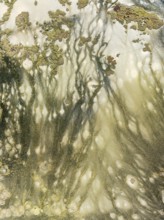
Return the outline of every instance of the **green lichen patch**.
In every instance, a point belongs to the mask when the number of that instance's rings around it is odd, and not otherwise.
[[[139,43],[140,42],[139,38],[136,39],[131,42],[135,43]]]
[[[2,69],[7,67],[5,62],[4,59],[4,51],[0,49],[0,69]]]
[[[0,41],[0,82],[2,86],[2,83],[10,83],[15,80],[17,80],[18,83],[20,83],[21,77],[19,73],[20,73],[18,69],[18,61],[17,59],[19,51],[20,50],[19,45],[14,45],[10,44],[8,40],[6,38]]]
[[[19,59],[22,64],[23,62],[26,58],[30,60],[34,63],[37,61],[35,60],[38,60],[40,56],[39,55],[39,47],[36,45],[34,45],[29,47],[23,46],[21,47],[19,52],[21,53],[21,57],[20,55]]]
[[[54,45],[52,46],[51,47],[51,53],[49,57],[48,57],[51,70],[55,75],[57,72],[57,68],[62,65],[64,64],[63,53],[62,49],[60,48],[58,47],[60,46]]]
[[[68,32],[70,31],[65,31],[64,29],[60,28],[56,29],[52,29],[48,31],[46,35],[47,35],[48,39],[49,40],[54,39],[55,42],[57,40],[62,41],[64,39],[68,38],[70,33]]]
[[[112,19],[115,20],[119,21],[122,24],[128,24],[132,22],[136,22],[137,24],[137,29],[141,31],[145,31],[147,29],[151,30],[154,29],[159,29],[162,25],[163,27],[164,23],[156,14],[148,12],[142,8],[141,7],[133,6],[128,6],[120,4],[117,4],[113,9],[112,13],[111,11],[110,14]]]
[[[116,67],[117,62],[116,62],[115,58],[111,56],[107,56],[106,59],[107,63],[107,67],[105,71],[106,74],[109,75],[113,74]]]
[[[0,31],[1,36],[5,37],[3,36],[8,36],[12,34],[13,32],[11,29],[7,28],[3,30],[0,30]]]
[[[12,2],[6,1],[4,1],[4,4],[8,7],[7,11],[3,14],[2,19],[0,21],[0,25],[4,24],[7,20],[8,21],[12,10],[15,2],[17,1],[15,0],[10,1]]]
[[[3,2],[6,6],[10,7],[12,4],[16,2],[16,0],[3,0]]]
[[[50,41],[55,41],[57,40],[62,41],[63,39],[67,39],[70,35],[70,30],[69,30],[73,25],[72,21],[67,18],[65,12],[64,12],[60,10],[55,10],[57,11],[49,11],[49,16],[51,19],[51,21],[49,22],[45,22],[41,27],[43,31],[43,34],[47,36],[47,40]]]
[[[103,56],[103,59],[102,57],[100,58],[97,57],[96,59],[98,66],[98,67],[102,72],[108,76],[112,75],[113,74],[114,74],[116,66],[117,63],[115,58],[113,56],[109,55],[110,56]]]
[[[79,40],[79,46],[82,46],[91,41],[91,37],[87,37],[81,36]]]
[[[116,60],[113,58],[115,57],[109,56],[107,58],[108,65],[109,64],[114,68],[116,64]]]
[[[151,52],[151,49],[149,44],[147,43],[145,43],[143,50],[145,52]]]
[[[78,0],[78,1],[77,5],[79,9],[85,8],[87,6],[89,2],[89,0]]]
[[[69,5],[71,5],[71,1],[67,0],[58,0],[60,4],[64,6]]]
[[[133,24],[134,25],[130,26],[130,29],[137,30],[137,25]]]
[[[20,49],[21,46],[19,45],[12,45],[7,38],[3,38],[5,39],[1,40],[1,50],[0,54],[2,55],[3,53],[3,56],[7,56],[13,58],[11,57],[15,57],[18,53]]]
[[[74,24],[72,20],[67,17],[65,12],[61,10],[57,9],[59,10],[54,11],[50,11],[48,12],[49,16],[52,20],[49,24],[49,28],[51,28],[55,26],[56,27],[62,27],[60,26],[65,25],[69,28],[72,28]],[[52,24],[53,22],[53,26]]]
[[[62,22],[63,18],[66,14],[64,11],[60,10],[55,10],[57,11],[49,11],[48,13],[50,18],[52,19],[56,19],[56,21],[57,21],[60,22],[58,21]]]
[[[29,28],[31,24],[29,21],[29,13],[27,12],[22,12],[16,17],[15,21],[16,25],[19,30],[25,30]]]

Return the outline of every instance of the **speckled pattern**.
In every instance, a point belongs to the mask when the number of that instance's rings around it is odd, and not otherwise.
[[[164,38],[163,1],[113,0],[13,0],[0,0],[0,7],[0,219],[5,220],[147,220],[164,220],[164,92]]]

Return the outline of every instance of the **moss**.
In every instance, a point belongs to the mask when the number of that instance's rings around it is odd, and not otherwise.
[[[0,25],[1,25],[7,21],[8,21],[9,18],[12,10],[13,8],[13,6],[16,1],[17,0],[12,0],[9,4],[9,1],[4,1],[4,2],[8,8],[7,11],[8,12],[5,12],[1,20],[0,21]]]
[[[7,67],[5,62],[4,59],[4,53],[1,49],[0,51],[0,68],[3,69],[1,68],[6,68]]]
[[[82,46],[91,41],[91,37],[85,37],[81,36],[79,40],[79,46]]]
[[[116,61],[114,58],[115,57],[109,56],[106,57],[107,63],[107,67],[105,71],[106,74],[109,75],[113,74],[116,67],[117,62]]]
[[[57,11],[49,11],[48,13],[50,18],[53,19],[57,19],[57,21],[62,21],[63,16],[67,15],[66,14],[64,11],[60,10],[55,10]]]
[[[50,67],[51,71],[49,72],[50,76],[52,74],[57,74],[59,66],[63,65],[64,61],[63,57],[63,53],[62,49],[58,46],[57,46],[55,42],[58,41],[62,41],[68,39],[70,35],[71,30],[70,30],[74,24],[72,20],[68,19],[65,12],[61,10],[57,10],[55,11],[49,11],[49,16],[51,20],[47,22],[44,22],[44,24],[39,24],[37,25],[41,28],[41,32],[46,38],[46,39],[41,50],[41,48],[37,46],[37,41],[38,37],[36,33],[34,35],[34,40],[35,44],[34,45],[29,47],[23,46],[23,45],[19,47],[19,54],[21,54],[20,58],[19,56],[19,60],[23,65],[23,61],[27,58],[31,60],[33,64],[33,68],[39,71],[41,66],[45,66]],[[28,20],[28,16],[27,14],[23,14],[21,13],[17,19],[17,24],[18,22],[20,27],[24,26],[24,24],[29,23]],[[25,16],[25,20],[22,25],[19,23],[20,18],[24,15]],[[64,26],[68,27],[67,28],[66,30]]]
[[[10,29],[8,28],[2,31],[1,32],[3,36],[6,35],[8,36],[12,34],[14,32]]]
[[[29,21],[29,13],[27,12],[22,12],[16,17],[15,21],[16,25],[19,30],[25,30],[29,28],[31,24]]]
[[[79,9],[81,9],[87,6],[89,2],[89,0],[78,0],[78,1],[77,5]]]
[[[58,0],[60,4],[64,5],[63,6],[67,5],[71,5],[71,1],[67,0]]]
[[[140,42],[139,38],[132,41],[134,43],[139,43]]]
[[[143,46],[145,46],[143,49],[144,52],[148,51],[146,52],[151,52],[151,49],[149,44],[147,43]]]
[[[65,12],[60,10],[55,10],[57,11],[49,11],[49,15],[51,19],[51,21],[49,22],[45,22],[41,27],[43,30],[43,34],[47,36],[48,41],[58,41],[56,40],[63,41],[61,40],[65,39],[69,38],[70,34],[70,30],[69,29],[74,25],[72,21],[66,17],[66,16]],[[68,28],[66,30],[64,27],[64,26]]]
[[[55,42],[57,40],[62,41],[64,39],[68,38],[69,36],[69,34],[70,32],[64,30],[59,28],[59,29],[49,31],[47,34],[47,36],[49,40],[54,39]]]
[[[35,37],[36,41],[34,46],[30,47],[26,47],[22,45],[16,45],[14,46],[10,45],[9,41],[5,40],[3,42],[3,49],[9,57],[14,56],[21,54],[21,58],[20,56],[19,59],[22,64],[26,58],[30,59],[34,64],[35,62],[34,68],[38,69],[40,66],[45,65],[51,67],[51,73],[56,74],[58,71],[58,67],[64,63],[63,55],[63,51],[54,43],[57,41],[62,41],[67,39],[70,37],[71,29],[74,25],[75,21],[67,17],[65,12],[61,10],[54,11],[49,11],[48,13],[51,20],[49,22],[45,22],[43,25],[39,25],[42,30],[42,34],[46,36],[46,42],[42,51],[37,45],[37,36]],[[29,12],[22,12],[15,18],[15,23],[19,30],[25,30],[29,28],[31,24],[29,21]],[[79,46],[82,46],[92,41],[92,44],[94,45],[98,43],[100,36],[97,36],[92,40],[91,37],[85,37],[81,36],[79,39]],[[77,4],[79,9],[85,7],[90,2],[85,0],[81,1],[79,0]],[[108,60],[107,69],[113,69],[115,65],[113,60]],[[70,4],[70,2],[66,0],[60,0],[59,2],[63,5]],[[1,54],[0,60],[3,65],[5,65],[5,62],[3,62],[3,57]],[[11,34],[11,30],[5,30],[7,35]],[[63,28],[65,25],[68,29]],[[5,19],[8,19],[7,15]]]
[[[63,57],[63,53],[62,49],[59,48],[59,46],[55,45],[52,47],[51,48],[51,53],[49,57],[50,64],[53,64],[57,66],[63,65],[64,62]]]
[[[132,25],[130,28],[130,29],[137,30],[137,26],[136,25]]]
[[[20,49],[20,45],[11,45],[8,39],[6,38],[8,37],[4,38],[5,39],[1,40],[1,46],[3,55],[7,56],[12,58],[13,57],[17,55]]]
[[[138,29],[138,30],[143,31],[144,31],[147,29],[151,30],[154,29],[159,29],[162,25],[163,27],[164,23],[156,14],[148,12],[142,8],[141,7],[133,6],[128,6],[120,4],[117,4],[113,9],[113,10],[110,14],[112,19],[115,20],[119,21],[122,24],[127,24],[132,22],[132,21],[137,23]],[[130,27],[132,28],[136,28],[134,25]]]

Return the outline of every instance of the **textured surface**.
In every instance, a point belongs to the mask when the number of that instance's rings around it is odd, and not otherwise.
[[[164,216],[164,105],[164,56],[163,1],[146,1],[74,0],[42,0],[38,1],[28,0],[1,0],[0,5],[0,219],[49,220],[53,219],[102,220],[162,220]]]

